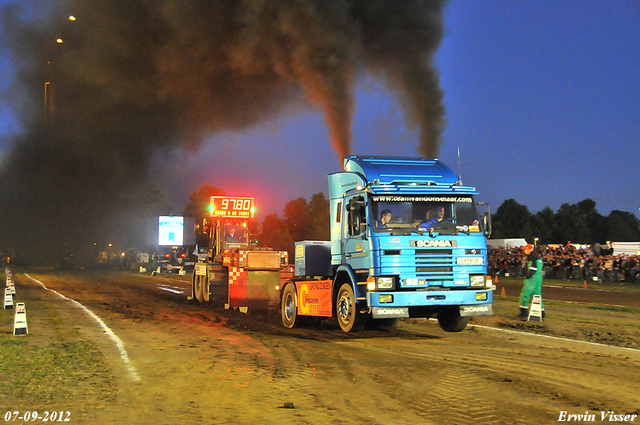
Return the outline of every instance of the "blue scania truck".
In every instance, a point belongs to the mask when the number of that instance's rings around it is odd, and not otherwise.
[[[361,331],[368,323],[377,328],[394,327],[400,318],[436,318],[444,331],[459,332],[465,328],[472,315],[492,315],[493,286],[487,271],[487,238],[491,230],[491,216],[487,205],[485,214],[479,215],[478,207],[487,204],[475,202],[476,188],[463,185],[452,170],[437,159],[393,157],[350,156],[344,159],[344,172],[329,174],[331,241],[304,241],[296,243],[294,276],[281,286],[280,306],[282,322],[288,328],[299,326],[312,317],[335,317],[344,332]]]

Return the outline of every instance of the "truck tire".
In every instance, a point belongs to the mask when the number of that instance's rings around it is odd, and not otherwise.
[[[202,282],[201,289],[202,287],[202,297],[205,303],[210,301],[210,290],[209,286],[210,282],[209,278],[208,273],[208,271],[206,276],[201,276]]]
[[[336,315],[339,325],[344,332],[357,332],[362,330],[365,326],[367,322],[367,315],[359,312],[355,295],[351,284],[345,282],[341,287],[337,295],[336,302]]]
[[[192,285],[192,294],[191,299],[193,300],[197,300],[197,296],[196,283],[197,276],[194,269],[194,272],[192,273],[192,277],[191,281]]]
[[[372,329],[377,330],[385,331],[389,331],[397,328],[397,325],[400,319],[396,318],[389,318],[387,319],[378,319],[372,320],[370,325]]]
[[[461,317],[458,309],[449,309],[443,311],[438,314],[437,318],[440,326],[444,331],[449,332],[460,332],[465,329],[471,317]]]
[[[287,328],[300,327],[300,319],[297,315],[297,308],[298,306],[296,289],[294,283],[289,283],[284,287],[281,302],[281,316],[283,325]]]
[[[203,294],[203,290],[202,287],[205,282],[205,280],[206,276],[195,275],[195,272],[194,275],[194,284],[193,291],[198,302],[204,302]]]

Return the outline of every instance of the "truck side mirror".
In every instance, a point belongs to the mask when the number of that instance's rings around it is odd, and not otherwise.
[[[354,212],[351,216],[351,218],[349,222],[349,233],[352,237],[353,236],[360,234],[360,226],[361,228],[360,215],[356,212]]]
[[[486,206],[487,207],[487,211],[483,214],[483,229],[485,237],[488,238],[491,236],[492,230],[492,222],[490,210],[490,206],[488,203],[484,202],[478,202],[477,205],[478,207],[482,206]]]
[[[362,233],[362,225],[365,221],[364,212],[364,199],[361,197],[355,197],[349,201],[348,206],[348,231],[350,236],[354,236],[358,235]]]
[[[486,238],[490,238],[492,231],[492,223],[491,216],[490,212],[485,212],[483,216],[483,227]]]

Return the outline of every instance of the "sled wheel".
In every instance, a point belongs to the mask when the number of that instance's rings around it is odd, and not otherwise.
[[[200,276],[201,280],[202,297],[204,301],[205,302],[209,302],[210,298],[210,290],[209,286],[210,282],[208,274],[204,276]]]
[[[202,287],[204,283],[204,279],[202,279],[207,277],[194,274],[194,279],[193,292],[198,302],[205,302],[203,292],[204,294],[204,292]]]

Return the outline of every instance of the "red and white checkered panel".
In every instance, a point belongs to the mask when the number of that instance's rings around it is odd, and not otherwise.
[[[247,261],[248,253],[252,251],[250,250],[239,250],[238,253],[239,257],[238,258],[238,265],[247,265]]]
[[[246,275],[246,271],[244,268],[238,267],[229,267],[229,275],[228,280],[229,278],[229,284],[237,284]]]

